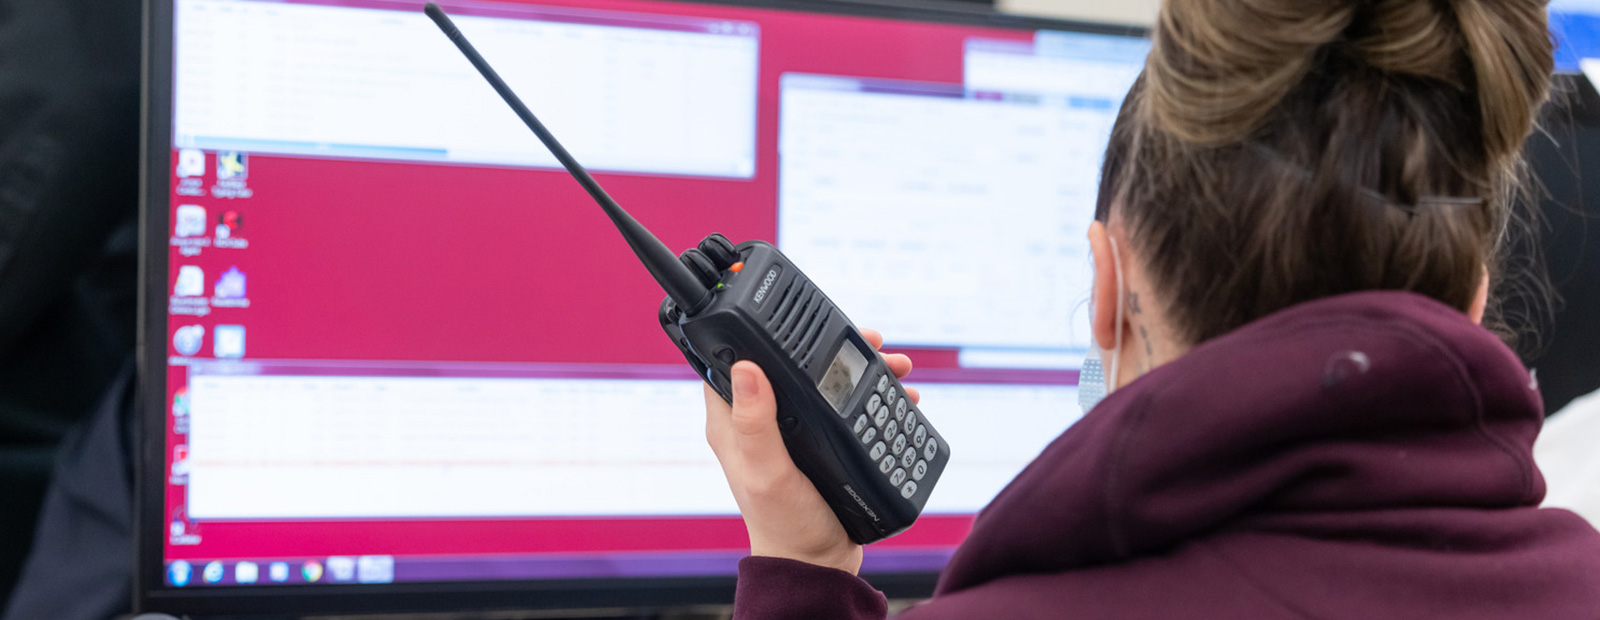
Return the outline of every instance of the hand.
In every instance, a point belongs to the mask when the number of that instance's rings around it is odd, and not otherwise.
[[[760,368],[750,361],[740,361],[732,367],[731,379],[734,402],[730,407],[708,386],[705,392],[707,408],[707,438],[721,465],[748,529],[752,555],[786,558],[857,573],[862,561],[862,547],[849,539],[839,521],[814,486],[794,464],[783,443],[777,423],[777,407],[771,385]],[[882,356],[896,377],[904,377],[912,370],[911,358],[900,354]],[[861,330],[861,334],[874,349],[882,347],[882,336],[874,330]],[[915,388],[905,387],[906,396],[916,403],[921,399]]]

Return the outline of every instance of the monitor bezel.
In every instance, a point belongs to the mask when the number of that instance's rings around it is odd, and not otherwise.
[[[139,414],[135,430],[135,533],[134,602],[136,611],[212,617],[242,617],[322,614],[575,609],[642,610],[732,602],[734,576],[442,582],[347,585],[175,588],[164,584],[165,446],[167,417],[167,315],[168,229],[170,209],[174,0],[144,0],[143,29],[140,220],[141,232],[138,355]],[[1135,37],[1147,36],[1147,29],[1135,26],[1065,20],[1000,13],[989,6],[950,0],[672,0],[685,3],[1027,30],[1051,30]],[[892,598],[921,598],[932,594],[938,573],[866,574],[871,583]]]

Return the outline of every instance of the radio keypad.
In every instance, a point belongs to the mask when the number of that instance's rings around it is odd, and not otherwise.
[[[888,374],[879,376],[861,414],[853,421],[854,431],[864,446],[871,446],[867,453],[892,485],[900,490],[902,497],[908,499],[916,494],[919,482],[927,476],[930,462],[937,453],[937,445],[924,421],[919,419],[908,398],[897,388]]]

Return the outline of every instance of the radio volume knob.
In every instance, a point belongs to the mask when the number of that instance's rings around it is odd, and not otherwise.
[[[709,288],[717,285],[721,278],[721,272],[704,253],[698,249],[692,248],[683,252],[680,256],[680,260],[694,274],[701,284]]]
[[[733,243],[720,233],[713,233],[702,240],[698,248],[711,262],[719,272],[727,269],[741,260],[738,252]]]

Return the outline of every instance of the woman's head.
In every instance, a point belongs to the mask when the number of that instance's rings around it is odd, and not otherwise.
[[[1193,345],[1300,302],[1364,289],[1410,290],[1467,311],[1498,260],[1521,160],[1521,149],[1549,87],[1553,51],[1542,0],[1166,0],[1153,35],[1154,46],[1144,73],[1124,104],[1107,153],[1097,218],[1118,230],[1163,309],[1174,342]]]

